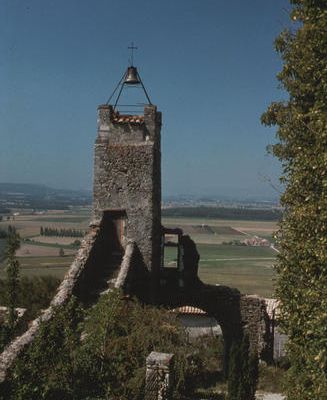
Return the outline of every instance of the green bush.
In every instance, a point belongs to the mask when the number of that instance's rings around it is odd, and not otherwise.
[[[285,209],[278,236],[280,253],[276,267],[277,273],[277,295],[281,302],[281,324],[288,337],[288,354],[291,366],[288,371],[288,382],[286,392],[289,400],[327,399],[327,250],[327,159],[326,155],[327,141],[327,0],[291,0],[290,15],[294,28],[283,31],[276,40],[275,45],[277,50],[284,62],[283,70],[277,75],[281,85],[288,93],[288,101],[272,103],[262,118],[263,123],[269,126],[277,126],[278,143],[272,146],[272,153],[281,160],[283,167],[283,175],[281,179],[286,188],[280,200]]]
[[[60,279],[50,276],[37,276],[33,277],[21,277],[18,283],[17,294],[17,307],[27,308],[26,319],[30,320],[36,317],[40,310],[47,308],[56,291],[57,288],[60,283]],[[4,280],[0,280],[0,305],[7,306],[6,287],[6,283]]]
[[[92,398],[111,399],[143,399],[145,378],[145,359],[151,351],[175,353],[174,374],[175,396],[176,400],[192,390],[192,382],[205,362],[188,342],[185,332],[177,323],[175,315],[164,310],[142,305],[138,301],[122,298],[121,292],[112,292],[101,297],[98,303],[85,316],[82,309],[74,299],[66,306],[57,309],[54,319],[50,322],[42,324],[41,330],[31,346],[19,360],[12,371],[10,379],[6,388],[6,399],[24,400],[35,399],[88,399]]]
[[[228,400],[255,400],[255,395],[258,379],[258,358],[256,354],[250,352],[249,341],[248,337],[246,334],[241,341],[234,341],[231,347],[229,364],[228,379]]]

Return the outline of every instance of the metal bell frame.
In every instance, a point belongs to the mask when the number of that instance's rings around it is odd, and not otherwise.
[[[148,104],[152,104],[143,83],[141,78],[136,67],[132,65],[130,65],[124,73],[122,77],[111,95],[108,100],[106,104],[109,104],[110,101],[113,97],[119,88],[120,88],[115,102],[114,105],[113,109],[116,110],[118,103],[118,101],[125,86],[125,85],[130,86],[134,86],[141,85],[141,86],[148,101]],[[134,105],[130,105],[128,106],[132,106]]]

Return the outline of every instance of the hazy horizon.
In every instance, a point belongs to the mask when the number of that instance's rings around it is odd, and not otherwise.
[[[243,195],[239,193],[237,194],[211,193],[162,193],[162,200],[171,200],[194,199],[201,200],[205,199],[227,201],[231,201],[235,200],[240,201],[261,201],[273,201],[271,202],[279,201],[279,195],[276,191],[276,195],[251,195],[246,187]],[[44,187],[48,189],[62,191],[74,191],[88,192],[92,195],[93,187],[87,188],[55,187],[49,185],[45,183],[21,182],[0,182],[0,192],[3,190],[2,185],[13,185],[18,186],[22,185],[31,186]]]

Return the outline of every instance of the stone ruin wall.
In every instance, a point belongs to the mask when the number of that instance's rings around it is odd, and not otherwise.
[[[256,352],[261,359],[269,362],[269,351],[270,345],[269,326],[269,318],[264,299],[254,295],[246,295],[242,294],[236,289],[221,285],[212,285],[204,284],[199,280],[183,292],[185,293],[174,293],[169,291],[164,294],[166,298],[162,298],[162,304],[170,308],[174,308],[184,306],[192,306],[204,310],[207,314],[216,319],[221,328],[224,339],[225,347],[225,351],[227,354],[231,345],[234,340],[238,341],[246,333],[249,337],[251,351]]]
[[[82,303],[87,299],[87,293],[86,288],[88,288],[92,282],[92,278],[96,273],[98,265],[97,260],[97,248],[103,242],[102,231],[102,224],[91,227],[88,233],[83,239],[79,250],[74,260],[59,287],[56,294],[52,300],[49,307],[40,314],[41,315],[31,322],[26,332],[12,341],[0,355],[0,383],[4,381],[10,369],[14,364],[16,358],[31,344],[38,333],[41,323],[49,321],[54,317],[56,307],[63,306],[70,300],[74,294]],[[133,269],[132,267],[134,262],[135,244],[133,240],[127,240],[124,255],[116,281],[115,288],[124,290],[130,280],[130,275]]]
[[[168,301],[173,305],[189,304],[203,309],[216,319],[222,329],[227,353],[233,339],[239,338],[243,332],[248,333],[252,350],[256,350],[259,356],[264,357],[269,346],[269,331],[267,327],[269,320],[264,299],[254,296],[241,295],[238,290],[223,286],[204,285],[200,280],[196,290],[191,290],[188,294],[173,296]],[[87,299],[93,277],[97,275],[99,267],[99,249],[103,244],[102,224],[91,226],[89,233],[84,238],[75,259],[68,271],[49,307],[37,318],[33,321],[27,331],[22,335],[14,339],[0,356],[0,383],[5,379],[16,358],[32,343],[39,330],[40,324],[53,318],[55,308],[66,304],[74,294],[82,303]],[[127,240],[124,255],[116,281],[115,287],[123,290],[128,293],[138,293],[134,290],[140,280],[144,283],[149,277],[145,275],[143,270],[139,268],[138,248],[136,242],[132,240]]]
[[[155,106],[145,106],[144,115],[142,122],[135,123],[123,122],[112,122],[114,113],[111,106],[100,106],[98,116],[98,135],[95,145],[94,174],[94,202],[93,206],[95,219],[105,210],[123,210],[126,214],[126,237],[134,237],[148,270],[158,270],[160,259],[161,221],[161,180],[160,165],[161,161],[160,146],[161,113],[157,112]]]
[[[16,357],[32,342],[38,331],[41,322],[52,319],[55,307],[65,304],[74,295],[82,301],[86,301],[95,277],[108,263],[105,254],[107,243],[102,227],[104,212],[120,210],[126,212],[125,243],[125,253],[116,282],[116,286],[142,297],[141,291],[146,289],[149,282],[149,273],[159,278],[161,251],[161,197],[160,138],[161,116],[157,111],[155,106],[146,106],[144,110],[144,119],[140,122],[113,121],[113,110],[111,106],[99,106],[98,115],[98,136],[95,144],[93,225],[83,240],[77,255],[49,307],[41,316],[32,322],[30,328],[21,336],[15,339],[0,356],[0,383],[5,378]],[[233,338],[238,338],[246,331],[249,335],[251,348],[256,350],[261,356],[267,350],[267,315],[264,300],[254,296],[245,296],[235,289],[222,286],[205,285],[196,278],[194,286],[181,293],[167,293],[166,305],[189,304],[201,308],[214,317],[222,327],[226,348],[230,345]],[[190,246],[189,259],[184,255],[190,268],[183,273],[191,283],[193,275],[197,277],[197,251]],[[134,238],[135,242],[127,239]]]

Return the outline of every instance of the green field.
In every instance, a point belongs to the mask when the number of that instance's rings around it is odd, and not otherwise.
[[[181,227],[185,234],[189,234],[196,243],[200,255],[199,276],[205,283],[232,286],[238,289],[243,293],[254,294],[266,297],[273,297],[273,288],[274,272],[273,267],[276,257],[276,252],[269,247],[257,247],[229,245],[222,244],[234,240],[241,241],[256,235],[271,241],[273,233],[276,229],[276,223],[268,221],[248,221],[207,219],[195,218],[163,218],[163,225],[170,227]],[[176,266],[176,249],[167,247],[165,251],[165,266],[170,267]]]
[[[274,272],[272,266],[275,260],[276,253],[272,249],[263,247],[254,247],[242,246],[198,244],[197,248],[200,255],[199,272],[199,276],[205,283],[225,285],[237,288],[243,293],[252,294],[257,294],[261,296],[270,297],[273,295],[273,286]],[[176,265],[176,249],[172,248],[165,248],[165,265],[170,266]]]
[[[237,288],[242,292],[269,297],[273,295],[273,286],[274,272],[272,267],[275,261],[276,253],[269,247],[261,247],[239,246],[227,244],[234,240],[242,241],[256,235],[267,239],[272,242],[272,236],[276,228],[276,223],[272,221],[257,221],[223,220],[208,218],[173,218],[163,218],[163,225],[169,227],[179,227],[195,241],[200,254],[199,273],[200,278],[206,283],[226,285]],[[73,259],[73,255],[67,255],[63,257],[58,257],[58,253],[54,254],[53,249],[61,247],[68,251],[70,245],[56,244],[56,236],[51,243],[30,243],[28,256],[22,251],[19,258],[22,275],[53,275],[62,279]],[[40,227],[50,225],[57,228],[64,228],[87,229],[89,218],[85,210],[66,211],[39,215],[21,215],[15,219],[14,224],[23,238],[32,238],[39,235]],[[165,251],[165,265],[172,267],[176,265],[176,248],[167,247]],[[0,279],[4,273],[4,263],[0,267]],[[4,242],[0,240],[0,257]],[[2,222],[0,228],[4,229],[6,224]]]
[[[218,284],[235,287],[244,293],[253,294],[257,294],[261,296],[270,297],[273,295],[273,286],[274,272],[272,266],[275,260],[276,253],[269,248],[259,247],[247,247],[216,245],[218,246],[199,245],[198,250],[201,255],[199,273],[201,279],[205,282],[213,284]]]
[[[52,214],[51,217],[47,217],[41,218],[43,217],[37,218],[35,218],[34,221],[45,223],[62,223],[60,222],[67,223],[77,223],[88,222],[89,218],[88,216],[67,216],[61,215],[63,216],[54,217]]]
[[[20,257],[18,258],[20,265],[20,275],[29,277],[36,276],[42,276],[51,275],[61,279],[63,278],[68,268],[73,261],[74,257],[70,256],[65,256],[63,257]],[[0,266],[0,279],[4,279],[5,275],[5,265],[3,262]]]

